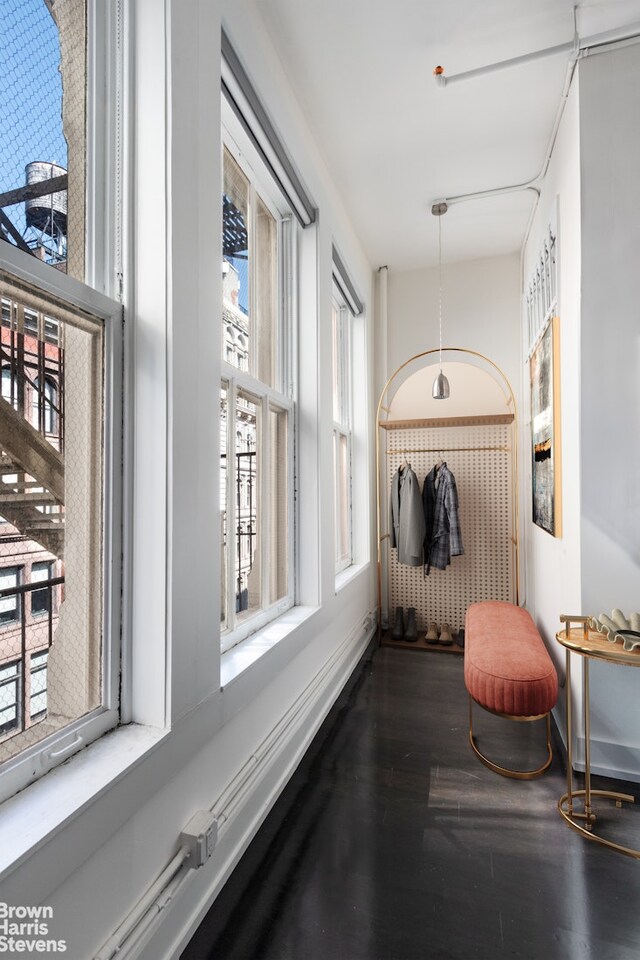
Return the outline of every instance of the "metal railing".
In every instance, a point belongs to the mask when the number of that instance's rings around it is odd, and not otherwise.
[[[246,596],[248,576],[253,565],[254,543],[257,537],[257,503],[256,450],[240,451],[235,453],[236,463],[235,491],[236,513],[235,549],[236,597],[236,612],[246,609]],[[223,547],[227,544],[226,513],[223,531]],[[226,462],[226,453],[221,453],[221,459]]]

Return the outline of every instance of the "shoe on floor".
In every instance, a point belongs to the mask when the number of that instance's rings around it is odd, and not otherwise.
[[[391,632],[391,638],[394,640],[404,640],[404,628],[403,611],[402,607],[396,607],[395,620],[394,626]]]
[[[404,635],[404,640],[408,642],[416,642],[418,638],[416,616],[416,611],[413,607],[407,609],[407,617]]]
[[[425,637],[426,642],[434,644],[438,642],[438,628],[436,622],[431,622]]]

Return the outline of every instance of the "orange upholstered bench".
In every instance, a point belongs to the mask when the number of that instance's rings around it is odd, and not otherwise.
[[[556,670],[530,614],[516,605],[501,601],[483,601],[471,605],[467,610],[465,626],[464,676],[469,698],[469,735],[471,746],[481,761],[497,773],[520,779],[531,779],[543,773],[550,765],[552,758],[550,727],[550,712],[557,700],[558,682]],[[519,721],[546,719],[547,759],[542,766],[534,770],[518,771],[503,767],[490,760],[481,753],[474,739],[472,723],[472,705],[473,701],[492,713]]]

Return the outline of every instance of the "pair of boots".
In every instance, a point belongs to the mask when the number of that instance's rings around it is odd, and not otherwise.
[[[434,644],[437,643],[448,646],[452,644],[453,640],[451,629],[449,624],[443,623],[439,630],[437,623],[431,622],[425,637],[426,642]]]
[[[416,614],[416,610],[412,607],[407,609],[407,619],[405,624],[403,611],[402,607],[396,607],[395,621],[391,636],[393,640],[403,640],[407,642],[416,642],[418,638]]]

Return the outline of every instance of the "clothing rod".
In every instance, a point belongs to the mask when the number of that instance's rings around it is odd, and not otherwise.
[[[460,452],[481,452],[486,451],[509,452],[511,448],[503,446],[479,446],[477,447],[463,447],[447,448],[443,447],[431,448],[403,448],[385,451],[387,456],[402,455],[409,453],[437,453]]]

